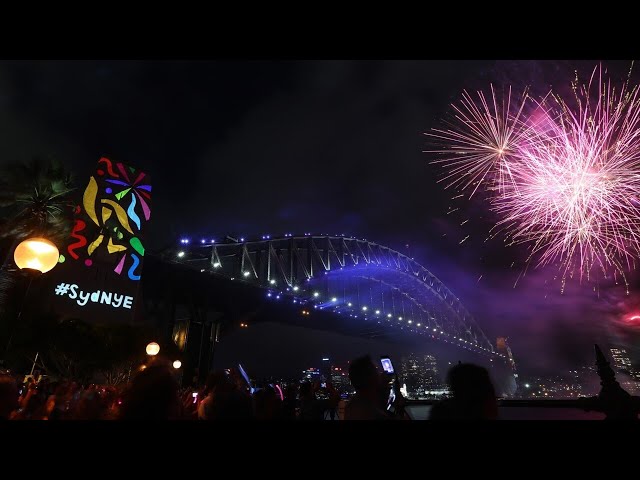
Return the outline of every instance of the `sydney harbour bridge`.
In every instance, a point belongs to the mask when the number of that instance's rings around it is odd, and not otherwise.
[[[278,237],[265,235],[252,238],[183,239],[154,257],[148,258],[145,267],[144,293],[147,315],[156,315],[158,323],[170,323],[174,342],[185,344],[188,337],[200,339],[199,351],[211,341],[211,355],[221,332],[240,327],[259,318],[341,332],[368,338],[396,339],[409,337],[441,345],[500,363],[506,360],[495,348],[457,296],[424,266],[394,249],[363,239],[340,235],[284,234]]]

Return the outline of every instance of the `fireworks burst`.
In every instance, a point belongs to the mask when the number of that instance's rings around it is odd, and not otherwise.
[[[570,103],[555,95],[532,103],[533,113],[525,111],[526,94],[515,114],[509,113],[509,104],[499,112],[492,87],[493,111],[481,94],[478,104],[465,92],[461,106],[454,107],[459,124],[456,129],[436,130],[428,135],[449,143],[450,147],[430,151],[447,155],[435,161],[446,166],[450,186],[472,190],[471,195],[486,181],[492,207],[500,218],[491,235],[504,234],[508,244],[526,244],[530,246],[529,262],[535,259],[536,265],[559,264],[562,270],[563,285],[567,275],[589,278],[595,266],[606,278],[611,273],[626,280],[624,272],[634,268],[640,249],[640,105],[638,86],[629,90],[628,81],[618,91],[607,81],[603,81],[601,68],[595,68],[588,84],[573,83],[574,100]],[[498,144],[505,147],[502,155],[495,149]]]
[[[520,145],[528,136],[535,132],[523,122],[523,111],[528,99],[526,90],[521,96],[520,100],[512,100],[511,87],[500,102],[492,84],[489,98],[481,91],[477,92],[477,101],[465,90],[459,104],[452,104],[454,112],[453,119],[447,122],[447,129],[435,129],[424,134],[435,139],[435,148],[424,153],[435,153],[441,157],[432,163],[446,165],[447,173],[440,181],[446,182],[447,188],[452,186],[466,190],[472,186],[471,197],[481,185],[488,184],[489,188],[500,188],[511,175],[510,164]]]

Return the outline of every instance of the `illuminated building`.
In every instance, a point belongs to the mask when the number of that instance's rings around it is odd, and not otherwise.
[[[440,381],[438,375],[436,358],[432,355],[417,355],[412,353],[402,358],[401,363],[401,374],[402,382],[408,398],[412,399],[425,398],[433,394],[432,392],[441,390]]]
[[[638,374],[633,368],[632,364],[627,352],[624,348],[614,346],[610,348],[611,357],[613,361],[612,366],[618,374],[617,379],[622,388],[632,395],[640,395],[640,383],[638,380]]]
[[[632,368],[631,362],[625,349],[617,347],[611,347],[610,350],[613,361],[613,367],[617,370],[621,371],[630,372]]]
[[[320,373],[322,381],[325,382],[329,380],[331,375],[331,369],[330,358],[326,357],[323,357],[320,369]]]
[[[320,382],[322,378],[321,377],[321,373],[319,369],[315,368],[310,368],[308,369],[303,371],[303,376],[301,380],[301,381],[305,381],[313,383],[317,381],[318,382]]]
[[[347,393],[351,392],[353,389],[350,382],[348,375],[341,368],[336,366],[331,366],[330,380],[333,386],[340,394]]]

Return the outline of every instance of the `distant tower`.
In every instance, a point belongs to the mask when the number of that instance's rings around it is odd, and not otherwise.
[[[512,390],[512,395],[516,394],[519,388],[518,375],[515,361],[513,357],[512,352],[508,344],[507,337],[498,337],[496,343],[498,352],[506,356],[513,375],[515,386],[509,390]]]
[[[325,382],[330,380],[331,372],[331,368],[330,359],[327,357],[322,357],[322,362],[320,370],[321,380]]]

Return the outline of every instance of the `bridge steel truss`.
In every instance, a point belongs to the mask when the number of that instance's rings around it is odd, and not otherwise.
[[[382,324],[388,324],[428,335],[467,349],[492,355],[497,355],[491,343],[459,299],[431,272],[414,260],[393,249],[370,241],[347,237],[305,235],[255,240],[199,244],[172,250],[173,261],[234,280],[256,284],[266,289],[313,303],[316,308],[331,308],[354,317],[378,320]],[[350,279],[350,288],[365,289],[369,288],[369,298],[379,296],[385,311],[379,311],[379,302],[362,300],[359,295],[347,304],[335,292],[335,282],[340,283],[341,277],[344,283]]]

